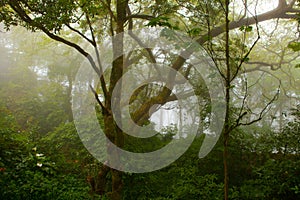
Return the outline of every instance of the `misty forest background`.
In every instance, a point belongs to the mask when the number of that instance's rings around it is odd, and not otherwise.
[[[0,40],[0,199],[140,199],[187,199],[300,199],[300,42],[299,38],[300,2],[292,0],[266,1],[228,0],[196,1],[175,0],[159,1],[112,1],[108,0],[90,1],[80,0],[4,1],[0,2],[0,19],[1,23]],[[199,159],[198,153],[205,135],[199,134],[186,153],[168,167],[153,172],[140,174],[128,173],[117,174],[112,170],[106,170],[84,147],[77,133],[73,122],[72,105],[72,92],[75,76],[84,58],[77,50],[52,36],[58,36],[85,48],[87,39],[95,47],[122,26],[125,31],[132,28],[153,27],[168,28],[181,31],[192,38],[202,37],[198,42],[204,47],[224,76],[224,83],[230,93],[225,130],[215,147],[205,158]],[[124,148],[137,152],[148,151],[166,145],[176,134],[176,126],[169,125],[147,142],[125,138]],[[189,67],[182,67],[180,73],[191,73],[187,77],[203,99],[207,99],[207,93],[202,92],[201,82]],[[108,74],[114,72],[107,72],[104,78],[108,86],[113,85],[113,79]],[[137,98],[142,102],[147,100],[147,93],[142,91]],[[122,6],[126,2],[124,12],[127,17],[120,21]],[[114,177],[121,178],[118,183],[121,189],[115,189]],[[30,20],[22,15],[21,9],[25,10]],[[102,84],[98,89],[100,95],[104,95]],[[104,123],[105,117],[99,114],[99,121]],[[161,88],[151,88],[156,95]],[[209,115],[209,109],[200,114],[205,116]],[[144,59],[139,58],[132,61],[137,63]],[[224,171],[224,158],[228,169]],[[100,114],[101,107],[96,105]],[[175,58],[171,56],[165,59]]]

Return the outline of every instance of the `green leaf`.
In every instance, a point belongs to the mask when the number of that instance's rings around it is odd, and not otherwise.
[[[201,31],[201,29],[199,28],[192,28],[192,29],[188,31],[188,35],[189,34],[193,36],[199,35]]]
[[[253,30],[253,27],[251,26],[242,26],[238,29],[241,31],[250,32]]]
[[[149,23],[145,26],[156,27],[154,26],[167,27],[173,30],[180,30],[180,29],[177,25],[173,25],[169,22],[169,18],[167,17],[159,17],[151,19]]]
[[[298,42],[292,42],[288,44],[288,48],[292,49],[294,52],[300,51],[300,43]]]
[[[250,32],[254,29],[253,28],[252,26],[248,26],[245,28],[245,32]]]
[[[300,64],[298,64],[294,67],[296,68],[300,68]]]

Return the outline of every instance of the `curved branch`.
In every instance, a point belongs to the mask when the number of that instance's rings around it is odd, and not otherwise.
[[[133,27],[133,23],[132,18],[128,18],[127,16],[127,20],[129,21],[129,29],[128,33],[140,46],[146,50],[149,55],[150,60],[152,63],[156,63],[156,60],[151,49],[146,47],[146,46],[132,31]],[[131,13],[131,11],[128,5],[127,7],[127,11],[130,17],[131,15],[132,17]]]
[[[242,19],[242,20],[230,22],[228,25],[228,29],[231,30],[244,26],[255,24],[272,19],[281,18],[286,18],[287,13],[290,12],[295,2],[291,2],[290,4],[283,4],[281,0],[276,8],[268,12],[255,16]],[[133,115],[133,119],[135,120],[147,118],[148,111],[152,105],[157,104],[164,104],[164,99],[168,98],[171,94],[171,90],[165,86],[159,95],[155,97],[148,99]],[[177,58],[172,64],[172,68],[177,71],[182,67],[186,60],[186,58],[190,57],[193,53],[193,48],[189,47],[187,49],[183,50]],[[196,41],[201,45],[202,45],[210,39],[216,37],[225,32],[225,24],[211,30],[211,31],[208,35],[206,34],[199,37]],[[174,79],[174,74],[169,74],[169,79],[172,84],[172,75]],[[296,17],[294,16],[288,15],[291,17]]]
[[[27,23],[33,27],[38,29],[45,33],[47,36],[54,40],[62,43],[67,45],[68,46],[73,48],[88,59],[92,67],[100,78],[100,72],[90,54],[83,49],[78,45],[63,38],[56,35],[52,33],[46,28],[40,24],[32,20],[26,13],[18,3],[17,1],[11,1],[10,0],[9,5],[18,15],[23,21]]]
[[[299,16],[295,14],[291,14],[291,13],[295,13],[300,12],[300,11],[293,9],[294,3],[295,5],[295,0],[293,1],[289,4],[287,4],[285,0],[279,0],[279,4],[278,4],[277,8],[262,14],[256,16],[245,18],[241,20],[229,22],[229,29],[232,30],[240,27],[243,26],[251,25],[257,23],[269,20],[278,18],[287,19],[294,19],[299,17]],[[224,33],[225,29],[225,24],[211,30],[209,37],[212,38]],[[201,36],[197,39],[198,43],[202,45],[203,44],[209,39],[206,34]],[[282,2],[284,1],[285,3]]]
[[[68,24],[65,24],[69,29],[73,31],[79,35],[94,46],[94,42],[90,39],[87,37],[82,33],[76,29],[72,27]]]
[[[259,121],[263,118],[264,114],[268,112],[267,110],[270,109],[272,103],[277,100],[280,93],[280,86],[281,86],[280,84],[276,93],[273,97],[265,106],[260,112],[258,118],[255,119],[249,122],[244,123],[238,122],[241,120],[237,121],[237,123],[231,128],[233,129],[239,126],[247,126],[255,123]],[[247,114],[246,112],[245,114]]]
[[[143,19],[150,20],[156,18],[154,16],[141,14],[131,14],[127,16],[126,19],[126,20],[135,19],[133,18],[138,19]]]
[[[103,91],[104,97],[106,98],[108,94],[107,87],[106,89],[106,84],[103,74],[103,69],[102,64],[100,58],[99,51],[97,45],[96,39],[94,33],[92,25],[88,14],[86,12],[86,16],[87,20],[90,30],[90,32],[92,36],[92,43],[94,47],[94,49],[96,53],[97,61],[99,66],[99,70],[101,75],[100,77],[101,87]]]

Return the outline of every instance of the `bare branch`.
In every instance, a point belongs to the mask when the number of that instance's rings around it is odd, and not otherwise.
[[[79,35],[94,46],[94,42],[87,37],[82,33],[76,29],[72,27],[68,24],[65,25],[69,28],[69,29],[73,31]]]
[[[111,17],[111,19],[115,19],[113,20],[117,21],[117,19],[113,12],[112,11],[110,6],[110,2],[107,3],[109,4],[106,3],[102,0],[100,0],[103,5],[108,9],[109,13],[109,14]]]
[[[98,94],[92,86],[91,84],[90,87],[90,88],[93,93],[95,98],[97,102],[100,106],[102,110],[103,113],[108,112],[108,111],[104,105],[102,103],[99,98],[99,95]]]
[[[267,111],[265,110],[270,109],[270,105],[275,101],[276,101],[279,95],[280,91],[280,84],[277,91],[277,92],[273,97],[266,105],[261,111],[259,114],[258,118],[255,119],[249,122],[245,123],[239,123],[235,124],[233,128],[235,128],[239,126],[247,126],[255,123],[259,121],[263,118],[263,116]]]
[[[236,70],[234,75],[232,76],[231,81],[233,81],[236,77],[240,71],[240,70],[242,66],[244,62],[245,64],[245,61],[248,57],[249,55],[252,51],[256,45],[260,38],[259,32],[258,31],[258,36],[254,43],[253,43],[251,47],[244,57],[242,59],[238,67],[237,66],[237,70]]]
[[[248,84],[247,77],[245,77],[246,81],[245,79],[245,85],[246,83],[245,88],[245,92],[243,98],[242,105],[240,109],[239,115],[237,116],[239,116],[237,120],[236,119],[236,123],[237,125],[247,113],[248,112],[244,112],[242,115],[242,113],[244,109],[246,104],[246,100],[248,96]]]
[[[269,63],[258,61],[254,61],[256,62],[246,62],[246,64],[254,65],[258,65],[255,68],[251,69],[246,69],[245,72],[246,73],[254,71],[259,70],[263,67],[270,67],[270,69],[274,71],[279,69],[281,68],[281,64],[284,64],[289,62],[275,63]]]
[[[100,58],[99,51],[97,45],[96,39],[94,33],[92,25],[88,14],[86,12],[86,16],[87,20],[90,30],[90,32],[92,36],[92,41],[96,55],[98,64],[99,66],[99,70],[101,74],[100,79],[101,85],[102,91],[103,89],[104,97],[106,98],[108,94],[107,87],[106,89],[106,84],[103,73],[103,69],[102,64]]]

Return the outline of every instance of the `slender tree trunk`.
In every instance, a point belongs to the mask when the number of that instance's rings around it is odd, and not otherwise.
[[[229,134],[227,125],[225,125],[224,130],[224,143],[223,156],[224,174],[224,199],[227,200],[228,200],[229,186],[229,181],[228,168],[228,164],[227,160],[228,156],[228,150]],[[226,118],[229,119],[229,115],[226,114]],[[225,123],[229,123],[229,120],[225,120]],[[227,114],[227,111],[226,112]]]
[[[228,86],[226,86],[226,105],[225,124],[223,131],[224,143],[223,142],[224,147],[223,152],[224,178],[224,199],[227,200],[228,200],[229,184],[228,165],[228,146],[230,130],[230,124],[229,126],[230,120],[229,121],[230,113],[230,109],[229,105],[230,97],[230,90]]]
[[[74,118],[73,120],[72,105],[72,95],[73,83],[71,75],[66,76],[68,77],[68,82],[69,84],[67,90],[67,102],[66,109],[65,107],[68,116],[68,120],[69,122],[73,122]]]
[[[228,19],[229,13],[229,0],[226,0],[225,3],[226,27],[225,25],[226,37],[226,48],[225,52],[226,56],[226,75],[225,79],[226,93],[226,97],[225,95],[226,101],[226,106],[225,123],[223,132],[224,140],[223,160],[224,168],[224,200],[228,200],[229,185],[228,166],[227,160],[228,156],[228,146],[230,130],[230,118],[229,120],[230,114],[230,98],[231,78],[230,58],[229,41],[229,17]]]

